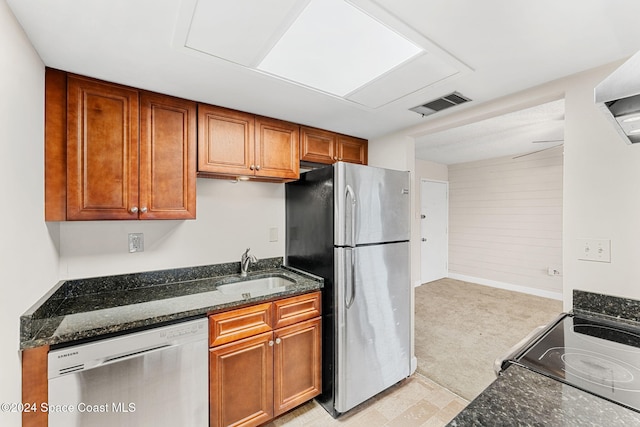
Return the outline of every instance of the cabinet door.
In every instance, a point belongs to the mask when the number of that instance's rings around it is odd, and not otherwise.
[[[277,416],[305,402],[320,394],[321,390],[321,319],[320,317],[299,323],[274,331],[275,344],[274,349],[274,416]]]
[[[301,127],[300,146],[300,160],[317,163],[332,164],[338,159],[335,151],[336,145],[336,134],[326,131],[305,127]]]
[[[196,212],[196,103],[181,99],[153,93],[142,92],[140,96],[141,129],[140,154],[140,187],[139,206],[141,219],[194,219]]]
[[[210,349],[210,427],[235,426],[258,426],[273,418],[273,332],[267,332],[262,334]]]
[[[254,162],[254,115],[209,105],[198,104],[198,173],[204,175],[216,175],[223,174],[235,176],[242,175],[254,175],[250,167]]]
[[[337,153],[338,160],[346,162],[366,165],[368,161],[368,141],[361,139],[343,135],[339,135],[337,139],[337,147],[338,155]]]
[[[299,179],[299,126],[291,123],[264,117],[256,117],[255,166],[255,176],[260,177],[290,179]]]
[[[137,219],[137,213],[131,212],[132,208],[138,206],[138,116],[139,110],[138,91],[122,86],[100,82],[77,76],[68,76],[67,88],[67,220]]]

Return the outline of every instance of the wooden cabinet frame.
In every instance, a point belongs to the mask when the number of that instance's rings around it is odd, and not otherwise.
[[[196,214],[196,102],[153,93],[47,68],[45,75],[45,221],[141,219],[194,219]]]
[[[368,161],[368,141],[363,139],[356,138],[320,129],[302,126],[300,133],[300,160],[315,163],[331,164],[338,161],[342,161],[366,165]]]
[[[292,123],[210,105],[198,104],[198,177],[234,179],[245,177],[260,181],[283,182],[299,179],[299,126]]]
[[[260,425],[309,400],[321,393],[321,305],[320,292],[316,292],[210,315],[210,423],[211,427],[234,426],[248,427]]]

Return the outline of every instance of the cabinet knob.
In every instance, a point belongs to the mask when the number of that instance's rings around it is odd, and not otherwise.
[[[138,211],[138,207],[135,206],[130,209],[130,213],[137,213]]]
[[[274,345],[274,341],[272,340],[270,340],[268,344],[270,345],[268,346],[273,346]]]
[[[251,164],[253,165],[250,165],[250,170],[255,170],[255,165]]]
[[[256,167],[256,171],[257,169],[258,171],[261,169],[260,165],[257,165]]]
[[[148,210],[148,208],[146,207],[142,207],[140,210],[141,213],[146,213]]]
[[[275,342],[276,344],[280,344],[281,343],[281,339],[280,338],[276,338]]]

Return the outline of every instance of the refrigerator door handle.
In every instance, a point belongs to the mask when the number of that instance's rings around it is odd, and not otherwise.
[[[355,233],[356,218],[355,211],[356,201],[355,194],[351,186],[347,184],[345,187],[345,214],[346,212],[346,208],[349,197],[351,200],[350,224],[351,228],[351,240],[347,245],[354,247],[355,245],[355,237],[356,231]],[[345,226],[345,244],[347,239],[346,233],[348,233]]]
[[[346,288],[350,288],[350,295],[348,298],[345,290],[345,301],[346,309],[349,309],[353,304],[355,300],[356,293],[355,284],[355,251],[349,248],[348,248],[346,253],[349,253],[350,263],[350,272],[346,281]]]

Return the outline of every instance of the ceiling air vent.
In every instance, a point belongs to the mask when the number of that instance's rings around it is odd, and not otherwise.
[[[422,105],[409,109],[415,112],[424,116],[433,114],[439,111],[464,103],[471,100],[457,92],[455,92],[437,99],[431,101]]]

